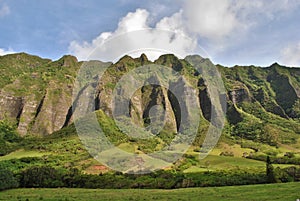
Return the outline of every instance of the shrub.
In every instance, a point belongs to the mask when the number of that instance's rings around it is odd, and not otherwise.
[[[2,166],[0,166],[0,191],[3,190],[8,189],[15,188],[19,186],[18,180],[16,179],[11,171]]]
[[[229,152],[225,151],[226,152],[222,152],[221,151],[220,156],[225,156],[234,157],[234,153],[233,152]]]
[[[0,138],[4,140],[5,141],[12,143],[14,142],[18,142],[22,139],[21,138],[16,131],[17,130],[13,127],[15,126],[10,125],[8,122],[4,121],[0,121]]]
[[[15,150],[16,148],[16,143],[21,141],[22,138],[20,137],[16,131],[15,127],[11,125],[8,122],[4,121],[0,121],[0,156],[6,155],[7,154]]]
[[[51,167],[43,166],[41,167],[32,167],[28,169],[27,169],[20,173],[20,183],[21,187],[43,187],[48,188],[63,187],[64,185],[62,178],[63,174],[59,171]]]
[[[294,158],[295,156],[295,154],[291,152],[286,152],[284,156],[288,158]]]

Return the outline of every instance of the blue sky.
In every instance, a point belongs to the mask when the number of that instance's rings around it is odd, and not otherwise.
[[[178,39],[170,47],[161,40],[160,45],[165,45],[167,50],[174,48],[183,54],[193,48],[197,54],[197,48],[193,44],[204,49],[214,62],[230,66],[236,64],[247,65],[251,64],[265,66],[277,62],[291,66],[300,66],[300,1],[296,0],[179,0],[113,0],[107,1],[85,0],[60,0],[45,1],[37,0],[0,0],[0,54],[5,54],[13,52],[25,52],[53,59],[57,59],[66,54],[73,54],[79,58],[84,60],[92,49],[94,49],[108,39],[124,33],[142,29],[154,29],[158,28],[172,31],[176,35],[181,34],[190,39],[190,44]],[[146,40],[152,41],[161,35],[154,32],[147,32],[145,37],[137,38],[142,43],[148,44]],[[121,42],[119,45],[127,46]],[[103,60],[111,58],[107,56]],[[114,46],[110,49],[118,48]]]

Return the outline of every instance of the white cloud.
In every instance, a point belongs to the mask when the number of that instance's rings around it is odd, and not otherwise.
[[[149,16],[149,12],[143,9],[138,9],[134,12],[129,12],[126,16],[121,19],[118,25],[118,30],[117,28],[116,33],[123,33],[138,30],[149,28],[148,24],[147,26],[147,21]]]
[[[289,14],[289,12],[294,10],[298,8],[300,5],[300,1],[296,0],[251,0],[253,1],[245,0],[233,0],[232,4],[234,9],[237,13],[238,18],[242,21],[247,23],[256,24],[264,21],[260,18],[265,18],[268,20],[272,20],[277,16],[282,17],[279,15],[284,13]],[[257,22],[252,22],[255,21]]]
[[[9,54],[16,53],[10,48],[7,50],[1,49],[0,47],[0,56],[6,55]]]
[[[3,4],[0,8],[0,17],[3,17],[10,14],[10,8],[5,4]]]
[[[182,12],[183,12],[182,10],[178,12],[169,17],[166,17],[162,19],[156,24],[156,28],[161,29],[173,31],[178,33],[179,31],[182,34],[186,34],[186,30],[183,19],[182,18]]]
[[[288,46],[284,48],[281,52],[281,61],[283,64],[295,67],[297,66],[298,68],[300,65],[300,42],[296,44],[294,44],[288,45]]]
[[[196,35],[199,37],[208,39],[212,41],[219,41],[229,36],[234,33],[237,33],[245,30],[250,27],[250,23],[248,17],[256,8],[261,6],[260,1],[232,0],[188,0],[184,5],[181,11],[178,12],[169,17],[162,19],[159,25],[164,24],[164,27],[167,23],[172,30],[183,30],[187,34],[192,35]]]
[[[211,39],[217,39],[226,36],[232,32],[239,24],[236,15],[235,11],[231,8],[231,4],[230,0],[191,0],[186,3],[183,14],[184,19],[187,27],[191,32],[196,33],[203,37]]]
[[[123,18],[119,21],[118,28],[113,32],[106,32],[102,33],[90,43],[85,41],[85,42],[80,43],[76,41],[72,41],[69,47],[69,51],[73,54],[78,57],[79,60],[94,59],[98,59],[106,61],[115,61],[126,54],[136,57],[145,52],[149,59],[153,60],[162,54],[171,53],[177,54],[177,56],[182,57],[192,52],[196,46],[196,41],[193,39],[182,34],[184,32],[179,32],[165,31],[168,30],[172,30],[176,27],[169,27],[174,23],[165,19],[157,23],[157,28],[151,28],[148,23],[150,13],[143,9],[138,9],[134,12],[130,12]]]
[[[152,60],[159,56],[159,51],[153,51],[153,49],[157,50],[161,50],[162,53],[171,52],[176,52],[183,56],[196,50],[198,39],[206,40],[212,48],[208,51],[214,56],[220,52],[225,51],[231,45],[247,39],[247,33],[250,33],[253,27],[263,23],[267,24],[268,21],[272,20],[276,17],[289,12],[295,9],[300,5],[300,1],[296,0],[234,0],[189,0],[184,2],[181,10],[167,17],[164,17],[152,26],[149,25],[152,18],[153,14],[144,9],[138,9],[134,12],[129,13],[119,21],[118,27],[115,31],[102,33],[91,42],[84,41],[82,42],[74,41],[70,42],[69,51],[81,60],[89,59],[116,60],[120,55],[129,54],[136,56],[142,52],[146,52],[148,56]],[[159,30],[170,30],[168,33]],[[150,52],[147,48],[152,49]],[[136,33],[131,32],[136,31]]]
[[[209,39],[213,41],[223,39],[231,35],[239,35],[250,29],[255,25],[266,22],[261,18],[265,18],[268,20],[274,19],[274,16],[296,9],[300,5],[300,1],[296,0],[251,0],[253,1],[245,0],[187,0],[183,8],[182,15],[183,24],[181,21],[180,23],[186,26],[187,30],[191,33],[197,34],[201,37]]]

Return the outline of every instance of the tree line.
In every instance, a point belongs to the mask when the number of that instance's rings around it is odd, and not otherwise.
[[[211,171],[195,173],[184,173],[173,170],[161,170],[147,174],[133,174],[117,172],[96,175],[84,174],[75,168],[66,169],[60,168],[55,168],[48,166],[40,166],[30,167],[20,172],[15,174],[4,166],[0,166],[0,190],[20,187],[23,188],[55,188],[59,187],[76,188],[100,188],[104,189],[137,188],[146,188],[169,189],[195,187],[207,187],[256,184],[284,182],[300,181],[300,168],[292,167],[283,169],[277,168],[274,169],[269,158],[266,164],[266,172],[256,173],[234,170],[236,171]]]

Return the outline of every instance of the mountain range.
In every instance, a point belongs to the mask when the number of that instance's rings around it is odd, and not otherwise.
[[[207,82],[200,73],[188,62],[188,58],[180,59],[170,54],[160,56],[156,61],[149,61],[143,53],[139,58],[125,56],[115,63],[96,61],[88,61],[89,65],[100,65],[108,67],[100,79],[96,68],[89,76],[95,81],[94,87],[95,91],[93,98],[94,108],[102,126],[116,145],[140,143],[140,145],[132,151],[148,153],[170,142],[179,131],[180,122],[185,121],[183,114],[185,108],[191,108],[190,105],[179,105],[178,99],[185,104],[192,104],[189,95],[194,94],[200,113],[200,121],[197,135],[193,143],[195,150],[202,144],[212,118],[214,107]],[[297,156],[300,152],[300,68],[290,68],[275,63],[268,67],[244,66],[225,67],[220,65],[216,66],[225,89],[222,95],[225,101],[226,117],[219,145],[223,143],[220,153],[226,155],[236,153],[226,153],[231,149],[225,146],[237,144],[241,147],[250,151],[266,154],[278,149],[275,155],[293,151]],[[74,106],[86,91],[82,91],[74,100],[73,91],[79,71],[86,62],[80,62],[73,56],[67,55],[56,61],[22,53],[0,56],[0,119],[14,125],[18,133],[22,136],[31,136],[46,137],[54,133],[61,132],[69,128],[73,129]],[[136,125],[140,127],[148,127],[155,116],[151,114],[153,106],[162,106],[165,111],[165,124],[157,136],[161,140],[137,142],[129,137],[122,135],[122,131],[118,130],[114,121],[112,99],[115,88],[124,76],[139,67],[153,64],[168,67],[184,78],[180,82],[172,80],[167,84],[183,96],[177,97],[165,87],[161,86],[165,82],[154,76],[145,81],[143,86],[136,89],[129,101],[129,119]],[[192,115],[195,110],[186,110],[185,113]],[[157,84],[152,86],[153,79]],[[121,86],[119,90],[124,91]]]
[[[74,56],[65,56],[57,61],[53,61],[26,54],[20,53],[0,57],[1,78],[0,87],[0,118],[10,118],[17,122],[19,133],[23,135],[30,134],[46,135],[58,130],[71,123],[72,115],[70,111],[72,104],[72,90],[76,74],[83,62],[78,62]],[[277,120],[295,125],[295,127],[286,126],[290,133],[299,133],[297,125],[300,117],[300,68],[288,68],[275,63],[269,67],[264,68],[252,66],[237,66],[230,68],[217,65],[226,89],[227,103],[228,107],[227,120],[233,126],[250,118],[258,122],[263,122],[272,124],[272,120]],[[120,78],[131,70],[145,64],[155,64],[167,66],[181,73],[197,79],[198,89],[197,93],[203,117],[209,120],[211,107],[208,93],[201,77],[191,70],[187,61],[179,59],[173,55],[164,55],[151,63],[144,54],[139,58],[123,57],[116,64],[111,64],[98,85],[97,99],[99,108],[109,114],[111,110],[109,100],[114,87]],[[140,99],[134,100],[143,107],[135,107],[135,115],[142,119],[145,111],[154,104],[162,104],[162,100],[166,106],[170,108],[170,127],[176,130],[176,113],[172,101],[166,92],[158,86],[153,86],[147,89],[140,89]]]

